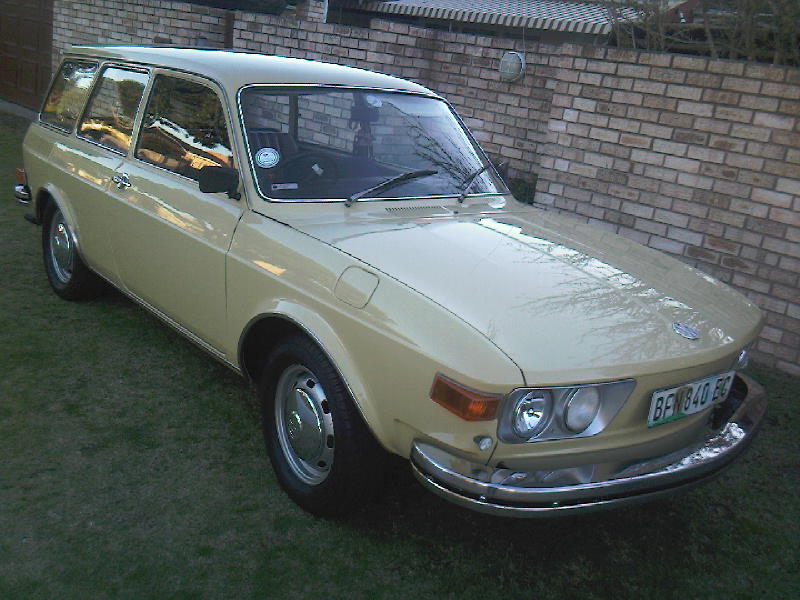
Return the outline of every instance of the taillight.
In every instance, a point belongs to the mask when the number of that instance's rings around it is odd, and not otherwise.
[[[437,375],[432,387],[430,396],[432,400],[463,419],[469,421],[486,421],[495,419],[502,395],[483,393],[465,387],[441,375]]]

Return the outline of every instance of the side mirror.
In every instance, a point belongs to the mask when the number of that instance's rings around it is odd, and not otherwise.
[[[204,193],[214,193],[227,192],[228,196],[233,199],[239,200],[241,196],[238,191],[239,179],[239,174],[236,169],[227,167],[209,166],[205,166],[198,172],[198,182],[200,191]]]

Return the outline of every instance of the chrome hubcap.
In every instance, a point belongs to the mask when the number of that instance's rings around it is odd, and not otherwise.
[[[70,280],[73,269],[75,256],[74,247],[69,229],[65,222],[61,211],[57,211],[54,215],[51,221],[49,247],[50,259],[53,271],[60,282],[66,283]]]
[[[316,485],[325,480],[332,466],[334,450],[334,433],[332,416],[324,390],[315,376],[306,368],[300,365],[292,365],[285,370],[280,377],[276,388],[275,415],[278,437],[281,449],[295,475],[308,485]]]

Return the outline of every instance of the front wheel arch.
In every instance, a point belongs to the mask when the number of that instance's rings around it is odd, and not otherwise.
[[[374,437],[336,368],[318,344],[305,334],[294,332],[278,341],[267,356],[258,387],[258,392],[266,447],[279,483],[286,493],[300,506],[317,516],[336,516],[352,512],[380,492],[386,472],[388,455]],[[303,401],[291,396],[300,393],[309,405],[317,406],[311,410],[300,410]],[[314,401],[310,399],[318,389],[321,397]],[[307,428],[315,423],[318,427],[309,429],[310,435],[305,434]],[[308,413],[304,419],[298,415],[303,412]]]
[[[285,337],[293,333],[306,333],[304,329],[291,320],[282,316],[274,315],[260,315],[251,320],[240,339],[238,350],[238,365],[250,384],[257,385],[260,381],[262,372],[266,359],[276,344]]]
[[[357,366],[347,352],[345,345],[323,319],[302,305],[283,306],[284,311],[265,312],[251,319],[240,337],[237,356],[239,367],[251,385],[257,386],[260,380],[263,366],[272,349],[285,337],[295,333],[303,335],[318,347],[335,369],[347,388],[349,393],[367,426],[382,446],[390,452],[400,454],[397,450],[386,444],[390,434],[375,405],[367,396],[367,391],[362,385]],[[314,328],[307,323],[317,323]]]

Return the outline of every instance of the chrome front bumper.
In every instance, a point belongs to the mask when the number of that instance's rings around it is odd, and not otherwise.
[[[563,484],[564,477],[579,478],[581,473],[593,473],[592,466],[543,473],[526,473],[468,463],[426,442],[415,441],[411,456],[412,470],[422,484],[447,500],[480,512],[517,517],[536,517],[575,512],[585,512],[646,501],[697,485],[716,475],[745,451],[757,431],[766,410],[766,396],[762,387],[747,377],[738,376],[730,396],[726,401],[714,409],[715,433],[705,441],[665,456],[650,458],[622,466],[612,477],[600,480]],[[548,485],[542,485],[549,477],[553,481]]]

